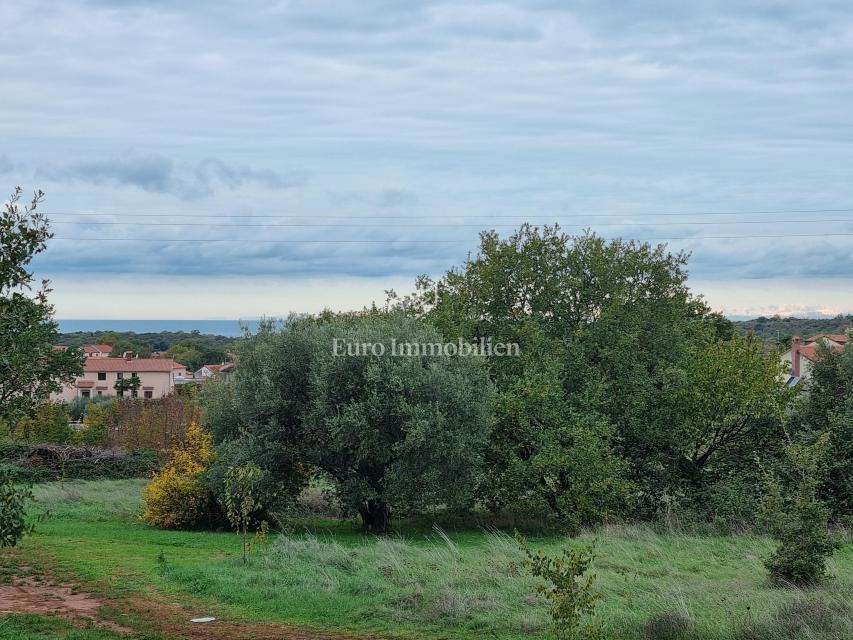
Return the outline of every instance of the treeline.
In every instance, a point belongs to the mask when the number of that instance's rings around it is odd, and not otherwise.
[[[198,369],[204,364],[217,364],[228,360],[238,341],[231,337],[212,334],[203,334],[197,331],[187,332],[183,331],[145,332],[77,332],[60,334],[58,344],[77,347],[87,344],[107,344],[112,346],[111,355],[120,356],[127,351],[133,351],[141,357],[149,357],[154,351],[163,353],[192,369]]]
[[[756,336],[742,336],[729,321],[709,309],[687,286],[687,256],[643,243],[562,234],[559,229],[524,226],[509,238],[483,232],[478,255],[436,281],[421,277],[415,293],[401,298],[392,292],[385,307],[292,320],[284,330],[268,325],[239,345],[240,368],[235,376],[205,387],[206,423],[216,442],[217,459],[203,476],[213,495],[222,495],[225,472],[249,465],[260,470],[264,496],[292,497],[315,475],[332,484],[344,509],[360,515],[366,529],[384,531],[394,515],[453,510],[491,511],[535,518],[569,530],[601,521],[665,518],[731,529],[784,521],[793,485],[791,451],[826,450],[810,470],[815,490],[839,519],[849,517],[849,404],[853,367],[831,358],[825,366],[835,366],[831,392],[804,394],[781,385],[782,365]],[[519,357],[390,356],[392,343],[457,343],[458,339],[519,344]],[[385,356],[338,357],[334,344],[384,345]]]
[[[734,326],[743,334],[751,332],[764,340],[776,343],[780,345],[790,346],[792,336],[799,336],[805,338],[819,333],[840,334],[853,327],[853,315],[838,315],[832,318],[802,318],[774,316],[770,317],[760,317],[753,319],[733,322]]]

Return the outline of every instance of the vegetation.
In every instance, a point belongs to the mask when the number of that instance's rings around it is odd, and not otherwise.
[[[282,491],[302,488],[306,469],[317,469],[333,482],[345,509],[359,513],[366,529],[383,533],[389,526],[392,508],[405,513],[438,507],[470,507],[474,490],[481,477],[483,453],[489,430],[489,381],[485,370],[475,358],[451,358],[423,355],[416,357],[337,357],[333,352],[333,339],[352,344],[382,344],[389,354],[392,341],[428,344],[440,342],[440,335],[426,323],[398,314],[369,314],[361,316],[336,316],[313,321],[294,320],[278,333],[268,328],[245,342],[240,352],[240,373],[233,383],[225,380],[226,391],[213,391],[235,401],[228,404],[216,395],[206,420],[220,444],[220,466],[237,466],[249,455]]]
[[[236,340],[231,337],[209,334],[202,334],[198,332],[170,331],[152,333],[92,331],[94,332],[77,332],[60,334],[57,344],[80,347],[85,344],[108,344],[116,348],[117,355],[121,355],[121,350],[131,350],[141,353],[166,352],[173,348],[180,349],[190,348],[202,351],[209,350],[214,351],[217,357],[211,354],[211,359],[201,364],[222,362],[218,354],[229,352]]]
[[[755,319],[738,321],[732,324],[743,334],[752,333],[761,339],[773,342],[780,345],[789,346],[792,336],[808,337],[819,333],[840,334],[853,327],[853,315],[844,316],[840,315],[831,318],[803,318],[774,316],[770,317],[759,317]]]
[[[32,259],[46,248],[46,242],[51,236],[46,218],[36,210],[43,197],[42,191],[35,193],[30,204],[22,207],[19,203],[22,191],[17,187],[0,214],[0,355],[0,422],[13,428],[19,419],[31,414],[37,406],[46,401],[51,393],[60,391],[62,382],[70,381],[82,371],[82,353],[75,349],[57,350],[52,347],[58,338],[57,325],[53,318],[53,307],[48,303],[49,283],[43,280],[33,293],[34,278],[28,267]]]
[[[604,637],[604,630],[597,621],[584,619],[594,615],[596,603],[601,595],[593,591],[595,574],[585,575],[593,559],[593,549],[591,545],[580,549],[563,549],[561,556],[551,557],[541,551],[531,551],[525,540],[517,534],[516,537],[526,557],[525,564],[534,576],[546,580],[549,585],[538,587],[539,593],[543,594],[549,603],[551,616],[556,636],[562,640],[592,640]]]
[[[789,444],[787,451],[787,459],[797,478],[797,490],[788,509],[780,514],[781,520],[777,530],[779,545],[766,563],[772,578],[779,582],[806,585],[818,582],[826,576],[826,560],[839,546],[827,530],[830,511],[817,497],[817,490],[824,471],[829,439],[827,434],[823,434],[809,445]]]
[[[224,503],[226,515],[232,527],[242,538],[243,563],[247,564],[250,545],[248,534],[254,516],[266,506],[261,501],[264,472],[256,465],[252,463],[246,463],[237,467],[229,467],[225,473],[225,492]],[[263,527],[267,526],[264,520]]]
[[[5,466],[0,466],[0,548],[16,546],[21,539],[32,532],[33,528],[32,524],[27,521],[26,507],[33,497],[31,490],[27,487],[20,485],[12,470]]]
[[[145,509],[143,515],[146,521],[155,526],[167,529],[192,528],[211,521],[215,507],[214,500],[203,480],[203,474],[208,471],[214,459],[212,437],[195,423],[190,426],[182,443],[171,450],[166,465],[155,474],[145,490]]]
[[[166,531],[148,527],[138,519],[144,480],[41,484],[34,488],[40,508],[50,513],[22,548],[21,563],[49,560],[81,582],[81,588],[115,594],[159,595],[164,603],[191,601],[220,618],[272,621],[327,630],[337,629],[358,633],[461,640],[479,636],[511,640],[549,637],[550,619],[548,604],[536,591],[541,582],[522,567],[525,556],[511,536],[490,529],[458,527],[445,532],[398,518],[396,537],[364,535],[351,523],[291,520],[288,534],[273,535],[249,565],[243,565],[231,532]],[[601,594],[595,614],[612,639],[676,638],[679,629],[690,628],[682,637],[722,640],[764,639],[839,640],[853,624],[853,545],[847,545],[827,562],[833,581],[804,590],[774,588],[768,583],[762,562],[775,547],[771,539],[749,535],[702,535],[656,530],[644,525],[607,526],[570,540],[560,535],[529,535],[531,549],[555,556],[566,546],[579,550],[596,540],[596,557],[589,567],[596,575],[595,590]]]

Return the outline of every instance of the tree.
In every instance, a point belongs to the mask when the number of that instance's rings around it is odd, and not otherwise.
[[[817,491],[822,477],[825,473],[829,442],[829,434],[823,433],[810,443],[789,443],[786,449],[786,460],[795,475],[794,495],[789,501],[789,506],[781,515],[781,521],[775,532],[780,544],[765,564],[775,581],[797,585],[806,585],[818,582],[826,576],[825,564],[838,545],[829,533],[827,527],[830,511],[818,498]]]
[[[743,336],[735,335],[729,340],[714,340],[695,346],[684,370],[672,376],[665,388],[674,398],[672,424],[681,442],[683,477],[687,480],[698,482],[703,471],[713,460],[725,454],[731,457],[743,457],[751,466],[753,453],[758,452],[769,439],[782,439],[781,416],[790,393],[780,383],[783,367],[775,351],[768,351],[763,342],[753,335]]]
[[[51,236],[47,219],[36,210],[43,197],[42,191],[37,192],[28,206],[19,205],[22,190],[18,187],[5,205],[0,220],[0,421],[12,427],[18,419],[31,413],[35,407],[49,398],[50,394],[61,390],[63,382],[69,382],[82,373],[83,353],[76,349],[53,349],[59,336],[57,323],[53,319],[53,308],[48,302],[47,297],[50,290],[45,279],[33,293],[33,274],[26,269],[34,256],[45,250],[47,241]]]
[[[32,524],[27,522],[26,513],[27,504],[34,498],[29,487],[20,485],[16,480],[11,469],[6,466],[0,466],[0,548],[14,547],[26,535],[30,534],[33,529]]]
[[[671,425],[674,399],[664,386],[672,375],[688,368],[693,343],[732,336],[731,323],[708,309],[687,287],[687,254],[667,252],[666,246],[619,240],[607,240],[590,233],[578,236],[565,235],[557,226],[540,229],[525,225],[505,239],[492,231],[482,233],[478,254],[436,282],[421,276],[416,294],[401,300],[391,293],[391,305],[433,322],[448,339],[489,337],[498,341],[519,343],[522,354],[539,349],[543,339],[550,341],[550,352],[560,354],[559,376],[564,390],[561,401],[596,420],[605,419],[615,432],[607,440],[630,464],[630,474],[653,509],[659,496],[681,483],[675,463],[680,455],[681,444]],[[488,362],[493,381],[502,393],[516,393],[527,366],[524,358],[491,358]],[[499,427],[494,433],[491,451],[513,451],[496,439],[507,438],[507,430]],[[510,460],[492,461],[497,468],[508,468]],[[516,405],[523,410],[530,405],[521,397]],[[521,414],[509,422],[523,423],[527,418]]]
[[[256,464],[249,462],[236,467],[229,467],[224,474],[225,490],[224,504],[227,517],[232,527],[242,537],[242,555],[243,563],[247,565],[250,546],[248,533],[254,514],[266,506],[263,499],[264,473]]]
[[[211,428],[221,442],[223,464],[235,465],[232,457],[252,453],[252,460],[273,477],[297,486],[300,469],[310,468],[321,472],[333,480],[344,506],[359,514],[367,531],[384,532],[389,527],[391,512],[470,505],[474,487],[478,481],[490,423],[488,406],[491,387],[484,366],[473,357],[391,356],[391,343],[441,343],[439,334],[424,322],[398,314],[372,313],[364,315],[346,315],[290,321],[281,332],[267,327],[246,342],[240,352],[240,367],[233,379],[234,395],[218,394]],[[341,344],[382,345],[386,355],[336,356],[333,350],[334,339]]]

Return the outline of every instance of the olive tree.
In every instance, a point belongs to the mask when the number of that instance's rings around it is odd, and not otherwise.
[[[266,328],[244,344],[240,368],[229,393],[217,392],[212,428],[223,440],[223,450],[237,456],[253,451],[256,464],[285,481],[292,481],[296,470],[308,468],[322,473],[334,482],[343,505],[360,515],[365,529],[382,533],[389,527],[392,511],[408,512],[437,507],[469,506],[481,473],[483,454],[489,436],[491,384],[479,356],[394,355],[392,345],[442,343],[442,337],[425,322],[397,313],[372,313],[293,320],[280,332]],[[368,346],[357,355],[348,355],[347,345]]]

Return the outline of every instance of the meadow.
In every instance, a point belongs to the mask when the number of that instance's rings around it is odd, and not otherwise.
[[[121,602],[136,598],[165,603],[179,602],[200,615],[214,615],[217,619],[280,623],[300,628],[392,637],[461,639],[487,637],[507,640],[549,636],[547,606],[522,565],[522,555],[509,532],[462,527],[439,529],[401,521],[390,536],[373,536],[360,532],[355,521],[314,519],[285,522],[286,529],[254,545],[248,566],[242,564],[239,541],[232,532],[163,532],[140,521],[142,480],[101,480],[43,484],[36,487],[37,513],[45,513],[36,532],[15,552],[18,560],[108,599],[103,615],[141,632],[140,637],[158,637],[156,628],[121,613]],[[531,546],[555,552],[562,546],[595,542],[596,586],[601,595],[598,611],[610,638],[699,638],[706,639],[843,638],[853,626],[853,546],[845,545],[828,563],[833,578],[818,588],[796,589],[770,586],[762,563],[774,546],[768,538],[745,535],[717,536],[658,531],[647,525],[604,526],[571,539],[559,536],[528,536]],[[76,630],[59,620],[28,616],[0,617],[0,638],[118,638],[111,630]]]

